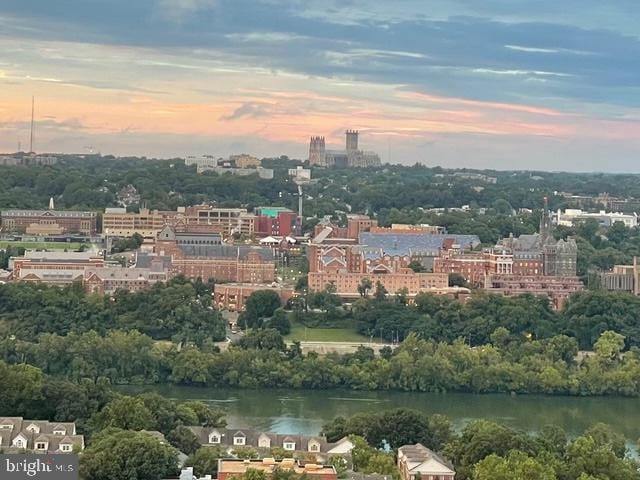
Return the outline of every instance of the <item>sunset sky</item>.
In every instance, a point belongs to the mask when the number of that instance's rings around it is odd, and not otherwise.
[[[224,156],[235,153],[307,159],[309,135],[325,135],[331,147],[342,147],[346,127],[361,130],[361,147],[379,152],[384,161],[457,167],[618,171],[640,171],[640,3],[636,0],[341,0],[0,0],[0,152],[28,148],[31,95],[36,96],[36,152],[85,152],[92,148],[105,154],[167,157],[205,154]]]

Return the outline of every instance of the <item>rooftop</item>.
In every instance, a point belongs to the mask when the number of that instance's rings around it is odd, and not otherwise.
[[[364,232],[359,234],[359,241],[360,245],[366,246],[369,251],[376,249],[382,250],[386,255],[397,256],[409,256],[413,253],[425,251],[435,251],[441,248],[446,240],[452,239],[454,243],[464,249],[472,248],[480,244],[479,236],[475,235],[464,235],[421,233],[401,233],[397,234]]]
[[[315,475],[324,475],[331,474],[336,475],[336,469],[332,466],[326,466],[310,463],[302,465],[292,458],[286,458],[279,461],[272,458],[265,458],[261,460],[220,459],[218,465],[218,473],[237,474],[242,474],[250,469],[263,471],[268,474],[273,473],[275,469],[287,470],[291,470],[298,474]]]

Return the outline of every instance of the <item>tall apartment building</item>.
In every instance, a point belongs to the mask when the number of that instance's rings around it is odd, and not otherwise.
[[[96,235],[97,229],[97,216],[95,212],[82,211],[42,210],[23,210],[11,209],[0,212],[3,233],[10,233],[38,235],[49,235],[80,234],[88,236]]]

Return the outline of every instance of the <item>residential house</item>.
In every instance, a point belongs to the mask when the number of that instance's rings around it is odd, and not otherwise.
[[[453,465],[445,459],[423,445],[419,443],[414,445],[407,445],[403,446],[398,449],[398,467],[402,480],[454,480],[455,474]]]
[[[189,429],[196,435],[203,446],[216,446],[221,447],[230,453],[236,447],[250,447],[264,451],[274,448],[281,448],[286,451],[292,452],[316,454],[319,458],[326,458],[331,455],[348,455],[354,446],[347,437],[331,444],[324,436],[311,436],[288,434],[280,434],[244,429],[231,429],[210,427],[192,426]]]
[[[75,451],[84,449],[84,437],[76,433],[75,423],[58,423],[39,420],[28,420],[21,417],[0,417],[0,450],[10,454],[23,451],[31,451],[37,453],[71,453]]]

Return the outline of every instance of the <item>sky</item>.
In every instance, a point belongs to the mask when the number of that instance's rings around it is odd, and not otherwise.
[[[0,151],[28,150],[32,95],[36,97],[35,149],[39,152],[87,152],[167,158],[179,156],[248,153],[261,157],[285,155],[306,160],[310,135],[325,135],[328,147],[343,148],[345,128],[360,130],[360,148],[377,151],[384,162],[453,167],[587,171],[640,172],[640,4],[637,0],[283,0],[0,0]]]

